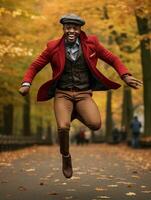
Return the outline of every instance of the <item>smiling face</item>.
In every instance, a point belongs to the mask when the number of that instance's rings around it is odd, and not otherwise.
[[[74,43],[79,36],[81,31],[81,26],[80,25],[72,24],[64,24],[63,29],[65,36],[65,37],[67,41],[67,42],[72,43]]]

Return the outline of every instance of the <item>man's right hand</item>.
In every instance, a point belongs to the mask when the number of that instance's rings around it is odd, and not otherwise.
[[[20,86],[19,92],[22,96],[26,96],[29,92],[30,88],[29,86],[22,86],[21,88]]]

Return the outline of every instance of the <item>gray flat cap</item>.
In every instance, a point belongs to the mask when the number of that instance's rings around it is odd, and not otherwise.
[[[70,14],[65,15],[60,18],[60,23],[62,24],[66,24],[71,23],[76,24],[82,26],[85,24],[85,21],[80,17],[72,13]]]

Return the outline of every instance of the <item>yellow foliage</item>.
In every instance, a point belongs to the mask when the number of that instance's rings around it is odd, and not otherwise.
[[[148,16],[150,12],[149,0],[126,0],[122,1],[116,0],[75,0],[77,1],[69,0],[64,1],[60,0],[52,0],[54,1],[46,0],[41,1],[39,0],[29,0],[28,2],[11,0],[11,3],[17,6],[11,7],[8,0],[6,0],[4,6],[0,8],[0,12],[2,33],[0,47],[0,55],[2,63],[0,70],[3,72],[7,71],[7,68],[12,68],[22,77],[25,71],[25,65],[27,68],[32,59],[36,57],[44,47],[48,40],[57,38],[62,35],[62,27],[59,23],[59,18],[66,13],[74,13],[79,15],[86,20],[86,24],[82,29],[89,34],[96,34],[103,45],[122,58],[124,63],[137,78],[142,78],[141,71],[140,53],[139,49],[133,53],[129,53],[125,51],[120,50],[125,46],[137,47],[141,39],[151,37],[148,35],[144,35],[140,37],[137,30],[135,15],[136,11],[141,16]],[[113,99],[113,115],[116,121],[120,121],[119,117],[121,110],[116,108],[122,105],[122,92],[120,90],[114,92]],[[50,69],[46,68],[36,78],[33,85],[32,99],[36,95],[37,89],[44,80],[48,80],[51,73]],[[112,31],[116,31],[117,34],[126,33],[127,37],[121,45],[117,45],[115,41],[110,45],[108,41]],[[104,122],[106,97],[106,93],[95,93],[94,97],[102,113]],[[109,77],[121,83],[122,82],[116,73],[110,68],[106,69],[106,65],[101,62],[98,63],[98,68]],[[142,104],[142,90],[133,93],[134,100],[134,104]],[[22,63],[18,60],[22,56]],[[11,84],[7,87],[10,89],[12,85]],[[16,81],[18,83],[20,79],[19,77]],[[112,34],[113,40],[114,38]]]

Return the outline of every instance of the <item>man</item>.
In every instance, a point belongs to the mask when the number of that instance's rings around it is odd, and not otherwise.
[[[140,130],[142,126],[141,122],[139,121],[137,116],[134,116],[133,120],[132,121],[130,127],[131,125],[132,135],[132,147],[134,148],[138,148],[139,146],[139,142]]]
[[[121,86],[117,83],[113,82],[107,78],[97,70],[96,66],[98,58],[102,59],[110,65],[113,66],[120,76],[130,87],[137,88],[141,85],[141,82],[133,77],[128,71],[128,70],[119,59],[119,58],[103,47],[99,42],[96,36],[88,36],[80,29],[86,22],[81,18],[74,14],[69,14],[61,17],[60,22],[63,26],[63,36],[59,39],[48,42],[47,47],[33,63],[29,67],[24,77],[21,88],[18,90],[23,96],[28,94],[32,81],[35,76],[46,64],[50,63],[53,71],[53,78],[41,86],[38,92],[37,99],[39,101],[45,101],[54,97],[54,108],[58,129],[58,133],[60,144],[60,151],[62,155],[62,167],[63,173],[66,178],[72,177],[72,167],[71,156],[69,152],[69,134],[70,124],[73,119],[77,118],[92,130],[98,130],[101,126],[101,120],[99,111],[95,103],[91,97],[92,95],[92,91],[99,91],[103,90],[116,89]]]

